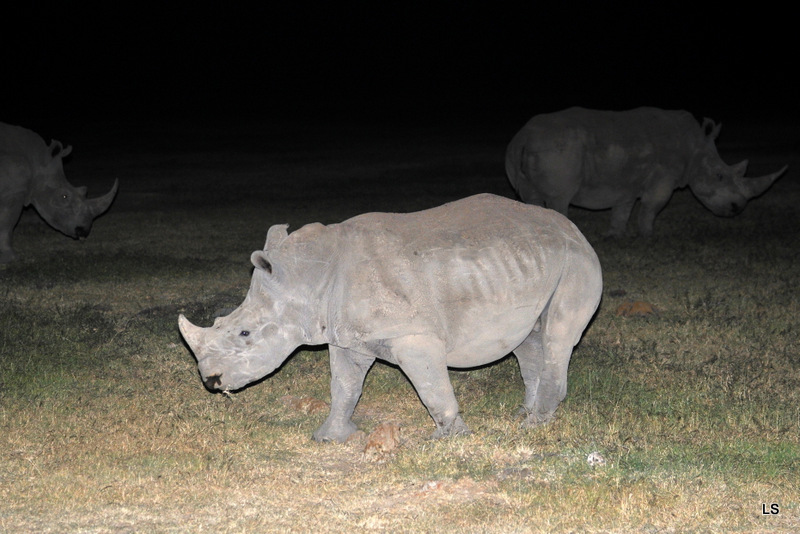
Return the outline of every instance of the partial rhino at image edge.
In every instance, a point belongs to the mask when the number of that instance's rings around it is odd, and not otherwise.
[[[71,153],[72,146],[63,147],[61,142],[54,140],[48,146],[40,136],[27,128],[0,123],[0,264],[12,262],[16,257],[11,245],[13,231],[25,206],[32,205],[43,219],[52,227],[70,237],[77,239],[88,236],[94,219],[109,208],[117,193],[118,183],[116,179],[111,190],[103,196],[91,199],[86,198],[86,187],[73,187],[66,179],[63,169],[63,158]]]
[[[675,190],[688,186],[701,203],[717,216],[733,216],[742,211],[749,200],[762,194],[787,170],[787,166],[772,174],[756,178],[745,178],[747,159],[733,166],[726,165],[718,154],[715,143],[721,127],[706,117],[701,126],[689,112],[644,107],[626,111],[602,111],[574,107],[558,112],[536,115],[513,137],[507,148],[505,159],[506,174],[512,186],[524,202],[548,207],[566,215],[569,204],[595,210],[611,208],[611,223],[607,235],[613,237],[623,236],[635,202],[639,199],[638,230],[641,236],[651,236],[655,218],[668,202]]]
[[[331,407],[329,417],[312,437],[319,441],[344,441],[357,429],[351,420],[366,374],[377,358],[399,366],[410,380],[436,425],[435,438],[467,432],[448,374],[448,367],[471,368],[494,362],[513,352],[518,361],[525,388],[523,411],[528,426],[548,422],[567,393],[567,371],[571,354],[599,305],[602,289],[601,265],[593,249],[573,223],[557,212],[486,193],[415,213],[367,213],[334,225],[309,224],[289,234],[285,224],[270,227],[264,249],[251,253],[254,269],[247,297],[236,310],[204,329],[179,316],[179,329],[196,358],[202,380],[211,391],[237,390],[274,372],[299,346],[328,344],[331,370]]]

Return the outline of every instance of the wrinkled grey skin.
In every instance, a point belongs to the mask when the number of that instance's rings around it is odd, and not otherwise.
[[[351,420],[367,372],[377,358],[398,365],[409,378],[436,425],[435,438],[467,432],[448,375],[448,367],[467,368],[491,363],[513,351],[518,359],[525,387],[524,411],[528,425],[549,421],[567,392],[567,369],[571,354],[599,304],[602,287],[601,268],[595,252],[575,226],[557,212],[484,193],[425,211],[410,214],[368,213],[334,225],[309,224],[288,235],[286,224],[270,227],[264,250],[255,251],[250,258],[255,267],[249,292],[240,307],[208,328],[196,327],[181,314],[179,329],[196,356],[201,376],[209,390],[236,390],[275,371],[299,345],[329,344],[331,375],[331,414],[313,436],[318,441],[343,441],[357,429]]]
[[[534,116],[513,138],[507,148],[505,163],[507,176],[521,199],[527,203],[546,206],[566,215],[569,204],[590,209],[611,209],[611,224],[607,236],[618,237],[624,234],[631,211],[638,198],[641,202],[638,218],[639,233],[643,236],[651,236],[655,217],[670,199],[674,190],[688,185],[696,197],[716,216],[734,216],[744,208],[748,200],[761,194],[788,168],[760,178],[744,178],[747,160],[733,166],[726,165],[719,156],[714,142],[721,128],[708,118],[701,127],[687,111],[669,111],[646,107],[623,112],[590,110],[574,107],[558,112]]]
[[[88,236],[94,218],[106,211],[115,197],[118,185],[116,179],[111,190],[104,196],[87,200],[85,187],[74,188],[65,178],[62,161],[72,150],[71,145],[64,148],[60,142],[53,140],[48,147],[40,136],[32,131],[21,127],[0,123],[0,263],[7,263],[16,259],[11,244],[12,233],[24,206],[33,205],[42,218],[54,228],[75,239]]]

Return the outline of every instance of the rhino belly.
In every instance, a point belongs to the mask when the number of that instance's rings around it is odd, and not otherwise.
[[[618,186],[608,185],[606,186],[582,187],[575,195],[570,202],[570,204],[583,208],[595,210],[599,210],[611,208],[617,205],[623,204],[631,200],[635,200],[636,195],[627,190],[624,186]]]
[[[577,206],[589,209],[606,209],[636,201],[640,193],[645,179],[651,172],[651,164],[647,159],[652,149],[647,146],[632,154],[615,145],[611,145],[604,150],[590,158],[579,188],[570,203]]]
[[[447,366],[457,368],[466,368],[484,365],[499,360],[517,348],[529,335],[533,329],[540,313],[536,306],[517,308],[507,313],[496,313],[489,316],[475,317],[471,320],[460,323],[457,332],[451,332],[452,346],[447,355]]]

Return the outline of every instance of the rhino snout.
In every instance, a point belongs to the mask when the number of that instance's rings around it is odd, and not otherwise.
[[[76,238],[86,238],[89,234],[90,228],[82,226],[77,226],[74,231],[74,234]]]

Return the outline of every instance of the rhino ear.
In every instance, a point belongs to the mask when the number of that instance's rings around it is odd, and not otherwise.
[[[720,132],[722,124],[716,124],[712,119],[708,118],[704,118],[702,126],[703,131],[707,138],[712,141],[716,140]]]
[[[264,271],[269,274],[272,274],[273,270],[272,264],[269,260],[265,251],[261,250],[256,250],[251,255],[251,262],[257,270],[258,269]]]
[[[266,250],[277,248],[288,236],[287,230],[288,228],[288,224],[283,224],[279,225],[274,225],[269,228],[264,248]]]
[[[48,148],[48,152],[49,151],[52,159],[57,157],[64,158],[72,152],[72,146],[68,145],[65,149],[61,142],[56,140],[52,140]]]

